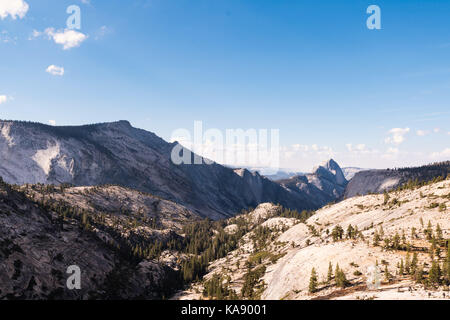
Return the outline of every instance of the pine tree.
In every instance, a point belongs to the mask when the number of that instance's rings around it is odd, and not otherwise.
[[[332,237],[335,242],[342,239],[344,232],[344,231],[341,226],[338,225],[334,227],[332,231]]]
[[[390,197],[387,191],[385,189],[384,194],[384,200],[383,204],[385,205],[388,204],[388,203],[390,199]]]
[[[442,230],[439,224],[437,224],[436,229],[436,236],[437,240],[440,240],[438,241],[442,240],[443,234],[442,235]]]
[[[405,263],[405,270],[406,274],[410,274],[411,270],[411,261],[409,252],[407,252]]]
[[[429,281],[431,285],[440,285],[441,271],[439,264],[439,263],[434,260],[433,260],[431,268],[429,274]]]
[[[400,276],[404,274],[404,266],[403,259],[401,259],[399,270],[399,274]]]
[[[427,227],[424,232],[426,235],[427,240],[431,240],[432,238],[432,234],[433,234],[431,221],[428,221],[428,223]]]
[[[414,227],[412,227],[411,233],[411,237],[413,240],[416,236],[416,228]]]
[[[310,280],[309,285],[309,292],[312,293],[316,292],[317,290],[318,283],[317,274],[315,270],[315,268],[312,268]]]
[[[448,247],[447,252],[447,256],[444,262],[445,270],[443,273],[443,275],[446,281],[447,285],[449,285],[450,283],[450,244],[448,241],[447,243]]]
[[[393,238],[393,243],[392,245],[395,250],[398,250],[400,245],[400,237],[398,233],[396,231],[396,233]]]
[[[331,262],[329,262],[329,265],[327,277],[327,283],[329,284],[331,282],[333,275],[333,270]]]
[[[413,275],[415,274],[417,268],[418,262],[418,257],[416,251],[415,253],[414,251],[413,256],[411,263],[411,267],[410,274]]]
[[[339,265],[337,262],[335,269],[335,282],[337,278],[340,270]]]
[[[346,234],[347,239],[353,239],[354,237],[354,229],[352,225],[350,224],[349,223],[347,230],[347,236]]]
[[[379,235],[377,230],[376,229],[374,233],[373,244],[374,246],[378,246],[380,241],[381,241],[381,239],[380,235]]]
[[[336,263],[335,274],[335,282],[337,287],[344,288],[347,286],[348,282],[345,275],[344,271],[340,269],[339,265],[337,264]]]
[[[386,282],[390,282],[391,278],[391,274],[389,272],[387,265],[385,265],[385,269],[384,272],[385,276],[385,280]]]
[[[341,270],[339,269],[337,272],[335,282],[336,280],[336,285],[341,288],[345,288],[347,286],[348,282],[346,278],[345,273]]]
[[[424,268],[425,267],[421,266],[417,268],[414,276],[417,283],[422,283],[423,279]]]

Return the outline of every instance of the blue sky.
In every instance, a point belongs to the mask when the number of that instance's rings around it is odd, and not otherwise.
[[[308,170],[316,163],[333,156],[341,165],[377,168],[416,165],[450,158],[450,1],[399,1],[227,0],[84,0],[1,0],[0,9],[0,118],[62,124],[79,124],[127,119],[135,126],[149,130],[169,140],[173,131],[179,128],[193,129],[194,120],[201,120],[206,128],[280,129],[281,167]],[[65,34],[68,5],[81,7],[81,29],[75,34]],[[381,30],[368,30],[366,8],[373,3],[381,8]]]

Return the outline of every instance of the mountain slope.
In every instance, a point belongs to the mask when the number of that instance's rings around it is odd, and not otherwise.
[[[450,283],[450,259],[447,252],[446,242],[450,241],[450,179],[439,182],[390,193],[388,199],[382,195],[371,195],[356,197],[322,208],[304,222],[296,218],[275,216],[279,206],[271,204],[262,204],[252,212],[228,221],[225,231],[234,232],[245,222],[252,227],[242,236],[237,249],[228,253],[226,257],[213,262],[202,282],[194,284],[187,290],[177,293],[173,299],[201,299],[209,296],[215,298],[207,289],[215,278],[221,279],[223,286],[236,292],[241,298],[278,300],[285,299],[449,299],[446,288]],[[343,288],[336,286],[335,272],[337,263],[348,279]],[[439,284],[430,278],[433,259],[442,266]],[[372,289],[367,287],[367,282],[372,275],[369,268],[375,268],[379,282],[379,288]],[[316,292],[309,293],[309,284],[312,267],[316,270],[318,277]],[[343,236],[334,238],[335,230],[342,228]],[[330,263],[332,267],[331,279],[327,280]],[[400,274],[400,264],[405,267]],[[418,260],[414,264],[414,254]]]
[[[35,183],[54,184],[68,183],[78,186],[88,186],[108,184],[115,184],[150,193],[185,206],[201,215],[214,219],[230,216],[244,208],[254,207],[263,202],[279,203],[290,208],[300,210],[317,208],[317,203],[310,200],[306,194],[292,192],[256,173],[251,173],[247,170],[234,170],[214,163],[210,165],[175,165],[171,160],[171,152],[176,143],[168,143],[151,132],[134,128],[126,121],[80,126],[65,126],[57,127],[34,123],[11,121],[0,121],[0,174],[6,182],[13,184]]]
[[[176,271],[163,262],[149,259],[134,259],[132,255],[126,253],[123,238],[131,238],[130,234],[119,236],[114,232],[94,223],[93,216],[87,216],[87,220],[83,224],[81,211],[59,207],[59,213],[29,199],[22,193],[14,190],[0,180],[0,300],[29,299],[132,299],[140,298],[156,299],[168,294],[178,285]],[[68,266],[77,265],[81,271],[81,290],[69,290],[66,285],[66,280],[70,276],[66,273]],[[116,220],[115,225],[123,230],[126,224]],[[38,197],[47,203],[48,198]],[[107,218],[103,223],[103,227],[107,226]]]
[[[289,179],[278,181],[281,185],[295,193],[307,194],[311,200],[315,202],[317,209],[328,203],[341,199],[344,193],[347,183],[347,182],[341,169],[337,163],[332,158],[330,160],[315,168],[311,174],[301,175],[295,176]]]
[[[441,177],[446,178],[450,173],[450,161],[440,163],[432,164],[419,167],[394,169],[378,170],[367,170],[356,173],[349,183],[345,191],[344,197],[347,198],[358,195],[364,195],[370,193],[380,193],[386,190],[392,190],[410,181],[418,180],[418,182],[429,181],[440,176]]]
[[[345,167],[343,168],[342,169],[343,173],[347,181],[349,181],[353,178],[355,174],[361,171],[364,171],[369,170],[371,169],[367,169],[356,167]]]

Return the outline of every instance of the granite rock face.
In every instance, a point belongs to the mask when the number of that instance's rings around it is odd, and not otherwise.
[[[7,185],[0,181],[0,299],[108,299],[119,298],[132,299],[139,298],[152,299],[159,298],[177,286],[173,282],[175,270],[163,263],[144,259],[138,265],[123,257],[117,248],[111,245],[107,237],[102,237],[100,230],[87,232],[71,219],[62,220],[57,214],[28,199],[23,193],[13,190]],[[69,290],[66,283],[71,274],[67,274],[68,266],[79,266],[81,273],[81,290]]]
[[[146,192],[180,204],[205,217],[218,219],[231,216],[245,208],[254,207],[263,202],[279,203],[288,208],[300,210],[318,208],[318,202],[301,192],[293,192],[262,176],[244,169],[233,170],[215,163],[194,165],[185,164],[177,165],[171,161],[171,152],[178,143],[169,143],[150,132],[132,127],[128,121],[79,126],[49,126],[44,124],[12,121],[0,121],[0,175],[8,183],[21,185],[26,183],[61,184],[66,183],[78,186],[91,186],[109,184],[119,185]]]
[[[356,173],[347,186],[344,196],[346,199],[358,195],[365,195],[369,193],[380,193],[394,189],[410,181],[416,181],[420,182],[429,181],[435,178],[440,177],[446,178],[450,173],[450,161],[438,163],[417,167],[393,169],[373,170],[367,170]]]
[[[327,204],[341,199],[343,196],[348,182],[347,182],[341,169],[337,163],[332,159],[319,166],[314,169],[313,173],[304,175],[300,175],[284,180],[277,181],[286,188],[290,190],[294,193],[306,194],[312,202],[313,200],[315,205],[318,209],[319,208]]]

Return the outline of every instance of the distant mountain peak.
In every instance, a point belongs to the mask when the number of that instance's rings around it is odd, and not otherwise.
[[[345,185],[347,182],[344,175],[342,170],[338,163],[334,160],[333,159],[329,159],[317,167],[313,169],[313,174],[321,175],[329,173],[334,176],[335,179],[337,184],[341,185]]]
[[[111,123],[114,124],[123,125],[130,126],[131,128],[131,123],[127,120],[119,120]]]
[[[107,127],[126,128],[132,128],[132,127],[131,123],[127,120],[120,120],[116,121],[108,122],[93,124],[93,126],[100,127]]]

